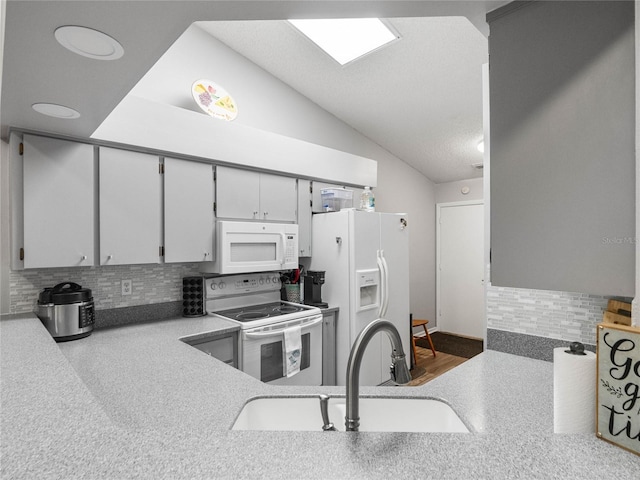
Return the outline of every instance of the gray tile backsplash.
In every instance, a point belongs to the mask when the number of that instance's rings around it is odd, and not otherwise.
[[[72,281],[92,290],[96,310],[103,310],[182,301],[182,277],[198,275],[198,263],[178,264],[136,265],[89,267],[37,269],[10,272],[10,313],[23,313],[33,311],[40,290],[65,281]],[[516,334],[529,335],[567,341],[579,341],[588,345],[596,345],[596,324],[601,322],[607,303],[607,297],[577,293],[522,289],[490,286],[487,291],[487,328]],[[126,296],[121,295],[121,282],[124,278],[132,280],[132,295]]]
[[[487,328],[492,329],[569,341],[578,341],[590,345],[596,345],[596,325],[602,321],[602,315],[607,306],[608,297],[579,293],[536,290],[489,286],[487,293]]]
[[[96,311],[116,308],[178,301],[182,299],[182,277],[198,275],[198,264],[194,263],[177,264],[130,265],[114,266],[36,269],[10,272],[10,313],[23,313],[33,311],[40,291],[46,287],[51,287],[61,282],[72,281],[92,290]],[[127,296],[121,295],[121,282],[124,278],[132,280],[132,294]]]

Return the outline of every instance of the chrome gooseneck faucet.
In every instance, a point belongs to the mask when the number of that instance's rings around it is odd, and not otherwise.
[[[385,331],[391,342],[393,350],[391,356],[392,361],[391,368],[391,379],[397,384],[408,384],[411,380],[411,376],[407,367],[401,340],[399,333],[395,326],[389,321],[379,318],[365,327],[358,336],[351,350],[347,367],[346,390],[346,407],[345,426],[347,431],[358,431],[360,423],[359,414],[359,377],[362,360],[366,347],[373,336],[380,331]]]

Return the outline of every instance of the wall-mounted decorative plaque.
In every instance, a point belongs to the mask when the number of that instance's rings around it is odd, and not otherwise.
[[[597,395],[596,424],[598,437],[640,455],[640,328],[606,323],[600,323],[597,328]]]
[[[201,109],[212,117],[227,121],[231,121],[235,119],[238,113],[237,105],[235,101],[225,89],[219,85],[209,80],[202,79],[193,83],[192,88],[192,95],[196,103]]]

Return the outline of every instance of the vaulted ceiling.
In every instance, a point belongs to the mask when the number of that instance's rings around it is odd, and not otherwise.
[[[408,163],[437,183],[469,178],[482,174],[471,166],[483,160],[475,145],[482,139],[482,64],[487,62],[487,26],[484,19],[486,13],[508,2],[502,1],[173,1],[10,1],[6,3],[0,123],[2,137],[6,138],[10,127],[89,139],[109,114],[193,22],[200,22],[201,28],[396,156]],[[283,18],[386,17],[402,37],[400,41],[346,67],[340,67],[290,27]],[[115,62],[102,62],[80,57],[61,47],[52,34],[61,25],[82,25],[107,33],[123,44],[126,54]],[[83,114],[77,120],[64,120],[43,116],[30,107],[36,102],[49,102],[72,107]]]

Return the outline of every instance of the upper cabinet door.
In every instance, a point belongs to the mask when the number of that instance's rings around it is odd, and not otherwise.
[[[260,218],[264,220],[288,222],[296,222],[297,218],[296,214],[297,208],[297,186],[295,178],[281,176],[268,174],[260,174]]]
[[[311,203],[312,202],[311,181],[308,180],[298,179],[298,194],[297,217],[297,221],[299,233],[299,256],[304,257],[310,257],[311,255],[312,212]]]
[[[219,166],[216,170],[216,195],[217,217],[224,218],[289,222],[296,222],[297,200],[297,187],[295,178],[274,175],[233,168]]]
[[[216,169],[216,194],[217,216],[221,218],[250,219],[256,219],[260,218],[260,174],[257,172],[233,168],[218,166]]]
[[[101,147],[99,159],[100,171],[100,265],[109,265],[159,263],[160,257],[159,248],[161,244],[161,178],[159,170],[159,158],[151,155],[105,147]]]
[[[165,262],[190,262],[209,261],[213,260],[214,230],[215,219],[213,209],[214,196],[213,167],[209,164],[195,162],[170,158],[165,158],[164,165],[164,204]]]
[[[24,268],[80,266],[94,265],[95,228],[94,173],[94,146],[55,139],[25,135],[23,140],[24,148]]]

